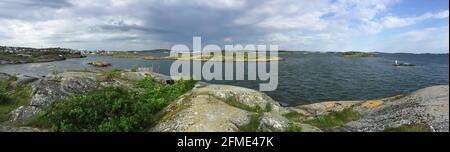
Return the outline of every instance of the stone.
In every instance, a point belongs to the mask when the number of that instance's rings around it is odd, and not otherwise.
[[[10,120],[14,122],[15,121],[21,121],[26,120],[31,118],[35,115],[44,107],[48,106],[53,100],[58,99],[62,99],[68,96],[73,95],[80,95],[84,94],[93,89],[98,88],[98,83],[95,81],[102,76],[98,74],[90,72],[65,72],[60,74],[51,76],[44,78],[36,84],[35,83],[34,87],[29,104],[21,107],[15,110],[10,113]]]
[[[227,100],[228,98],[233,97],[239,102],[252,108],[259,107],[262,109],[266,109],[267,104],[272,104],[278,107],[281,105],[279,103],[275,101],[265,94],[251,89],[233,86],[225,85],[208,85],[210,86],[199,89],[199,93],[200,92],[208,93],[217,97],[223,100]]]
[[[5,73],[0,73],[0,82],[3,82],[9,79],[10,75],[9,75]]]
[[[384,130],[387,128],[395,128],[404,125],[412,125],[417,124],[428,125],[433,131],[440,132],[449,132],[449,88],[448,84],[443,86],[434,86],[419,90],[398,99],[395,98],[385,101],[384,104],[374,108],[359,108],[362,117],[358,120],[347,123],[344,127],[357,131],[364,132],[379,132]]]
[[[314,126],[307,124],[300,124],[301,129],[302,127],[302,132],[323,132],[322,130]]]
[[[0,132],[48,132],[48,130],[44,129],[35,128],[31,127],[19,127],[7,125],[4,125],[0,124]]]
[[[295,106],[297,107],[292,107],[291,109],[306,115],[313,115],[311,116],[323,115],[327,114],[331,112],[341,111],[347,108],[349,108],[358,104],[360,104],[365,101],[326,101],[328,102],[323,102],[305,105]],[[308,114],[304,113],[306,112],[310,114]]]
[[[264,132],[280,132],[285,131],[285,130],[288,126],[289,122],[290,121],[281,115],[276,113],[271,112],[269,113],[265,113],[261,116],[260,121],[260,125],[258,129]]]
[[[27,105],[29,106],[22,106],[17,109],[16,109],[11,112],[10,113],[10,120],[11,122],[15,122],[17,121],[29,119],[31,118],[40,112],[41,109],[35,106]]]
[[[98,67],[106,67],[111,65],[111,63],[105,61],[101,61],[95,60],[96,61],[92,61],[88,63],[88,64]]]
[[[226,97],[232,95],[240,100],[238,101],[253,107],[258,104],[265,108],[268,103],[273,105],[272,111],[263,113],[261,120],[260,128],[265,130],[276,131],[283,131],[287,125],[288,120],[282,117],[280,111],[284,111],[280,106],[269,97],[267,97],[262,93],[252,90],[244,88],[224,85],[211,85],[202,83],[200,84],[189,93],[184,95],[175,102],[166,107],[161,113],[161,120],[151,129],[148,131],[159,132],[239,132],[239,127],[249,123],[252,115],[256,115],[257,113],[249,111],[230,105],[225,102]]]
[[[23,86],[27,85],[31,83],[33,83],[39,80],[38,78],[24,75],[25,76],[18,76],[18,78],[17,83],[16,81],[17,86]]]
[[[218,99],[207,95],[195,95],[191,96],[187,96],[177,101],[175,105],[172,105],[167,108],[166,113],[163,117],[162,121],[155,126],[151,131],[162,132],[234,132],[239,131],[238,127],[245,124],[249,121],[250,112],[234,107],[230,106]]]

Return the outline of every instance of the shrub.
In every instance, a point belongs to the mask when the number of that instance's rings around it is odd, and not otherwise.
[[[91,132],[95,131],[102,132],[119,132],[138,131],[143,129],[154,121],[153,115],[164,108],[178,97],[193,87],[195,83],[194,81],[177,81],[171,85],[167,85],[156,83],[149,77],[135,83],[145,91],[141,93],[114,87],[108,87],[93,91],[83,96],[74,96],[61,100],[54,101],[48,108],[44,110],[46,114],[40,118],[47,120],[37,122],[48,122],[54,131],[72,131]]]
[[[27,86],[25,87],[15,87],[11,90],[7,92],[5,88],[0,85],[0,122],[6,121],[8,118],[11,111],[27,103],[29,100],[31,88]]]
[[[7,94],[1,90],[0,91],[0,104],[9,103],[11,99],[10,100],[9,96],[7,96]]]
[[[101,71],[103,76],[102,77],[101,79],[100,77],[100,81],[110,81],[114,79],[115,78],[121,77],[120,76],[120,75],[123,70],[118,68],[110,68],[112,69],[104,70]]]
[[[305,117],[305,116],[304,114],[293,111],[290,112],[283,115],[283,116],[292,121],[298,121],[301,117]]]
[[[94,91],[85,96],[73,96],[63,100],[58,100],[53,102],[46,111],[48,111],[47,117],[52,125],[52,128],[56,131],[130,131],[138,128],[140,124],[147,122],[150,117],[146,117],[142,115],[148,113],[147,109],[142,106],[145,104],[138,100],[137,93],[131,91],[127,91],[119,88],[106,88]],[[137,121],[136,119],[140,119],[142,121]],[[130,122],[130,120],[135,120],[134,122]]]
[[[244,125],[239,127],[239,130],[242,132],[259,132],[260,118],[259,120],[260,114],[254,114],[252,115],[251,115],[249,123],[248,123]]]
[[[271,112],[273,109],[272,104],[268,103],[266,105],[266,112]]]
[[[288,127],[286,130],[286,132],[300,132],[302,131],[302,127],[298,124],[293,122],[289,122]]]
[[[5,85],[1,82],[0,83],[0,104],[8,103],[10,100],[11,99],[7,96],[6,89]]]

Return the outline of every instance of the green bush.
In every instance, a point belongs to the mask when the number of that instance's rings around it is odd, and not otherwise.
[[[0,104],[2,104],[10,102],[11,99],[6,95],[6,93],[1,90],[0,91]]]
[[[292,121],[298,121],[301,117],[305,117],[305,115],[294,111],[292,111],[290,112],[283,115],[283,116]]]
[[[102,70],[101,72],[103,76],[100,79],[100,81],[111,81],[115,78],[119,78],[121,73],[124,70],[117,68],[113,68],[106,70]]]
[[[239,127],[239,130],[242,132],[257,132],[261,131],[259,129],[260,121],[259,116],[260,118],[260,114],[253,114],[252,116],[251,114],[250,121],[248,123],[244,125]]]
[[[74,96],[61,100],[54,101],[48,108],[44,110],[46,114],[41,117],[41,119],[48,119],[39,122],[46,122],[50,123],[51,128],[55,131],[97,132],[118,132],[139,131],[145,128],[154,121],[153,115],[164,108],[178,97],[191,89],[195,83],[194,81],[178,81],[171,85],[167,85],[156,83],[150,78],[146,78],[137,82],[136,86],[144,89],[143,93],[112,87],[105,88],[93,91],[84,96]]]
[[[3,83],[1,81],[0,83],[0,104],[8,103],[10,100],[10,99],[7,94],[6,91],[6,89]]]
[[[298,124],[293,122],[289,122],[288,126],[286,130],[286,132],[302,132],[302,127]]]
[[[11,111],[27,103],[29,100],[31,92],[31,88],[27,86],[23,87],[13,87],[12,90],[8,91],[3,87],[5,86],[0,85],[0,122],[6,121],[8,118]]]

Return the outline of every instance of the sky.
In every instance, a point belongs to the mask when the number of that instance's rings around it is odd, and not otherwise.
[[[336,51],[361,50],[366,51],[422,53],[449,53],[449,0],[443,0],[19,0],[0,0],[0,45],[6,46],[43,47],[60,47],[91,50],[142,50],[164,48],[170,49],[173,45],[180,44],[192,46],[192,36],[202,36],[202,45],[215,44],[220,46],[241,44],[268,45],[278,45],[281,50]]]

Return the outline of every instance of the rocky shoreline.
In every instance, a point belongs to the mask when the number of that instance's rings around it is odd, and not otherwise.
[[[198,82],[193,89],[180,97],[158,113],[159,119],[156,124],[148,127],[145,131],[156,132],[227,132],[250,131],[242,130],[242,126],[248,125],[253,122],[255,127],[253,131],[274,132],[291,131],[314,132],[330,131],[335,132],[381,132],[391,128],[396,128],[413,125],[419,125],[429,127],[427,131],[440,132],[449,132],[449,100],[448,85],[435,86],[419,90],[409,94],[382,99],[358,101],[331,101],[285,108],[265,94],[255,90],[240,87],[224,85],[217,85]],[[109,81],[102,81],[103,73],[98,71],[66,72],[50,75],[44,78],[32,78],[19,77],[13,84],[30,85],[32,89],[29,102],[9,112],[9,120],[0,124],[0,132],[9,131],[15,132],[20,131],[30,132],[39,131],[51,131],[46,128],[34,128],[23,123],[31,119],[43,108],[47,106],[55,99],[59,99],[74,95],[82,95],[98,88],[109,86],[117,86],[123,88],[136,89],[131,82],[149,76],[161,83],[170,84],[172,80],[168,77],[160,74],[147,71],[141,68],[135,71],[126,70],[120,73],[120,76]],[[320,120],[338,121],[342,116],[349,117],[342,111],[350,111],[358,116],[343,120],[341,124],[328,127],[317,123],[328,123]],[[0,73],[0,82],[6,81],[10,75]]]

